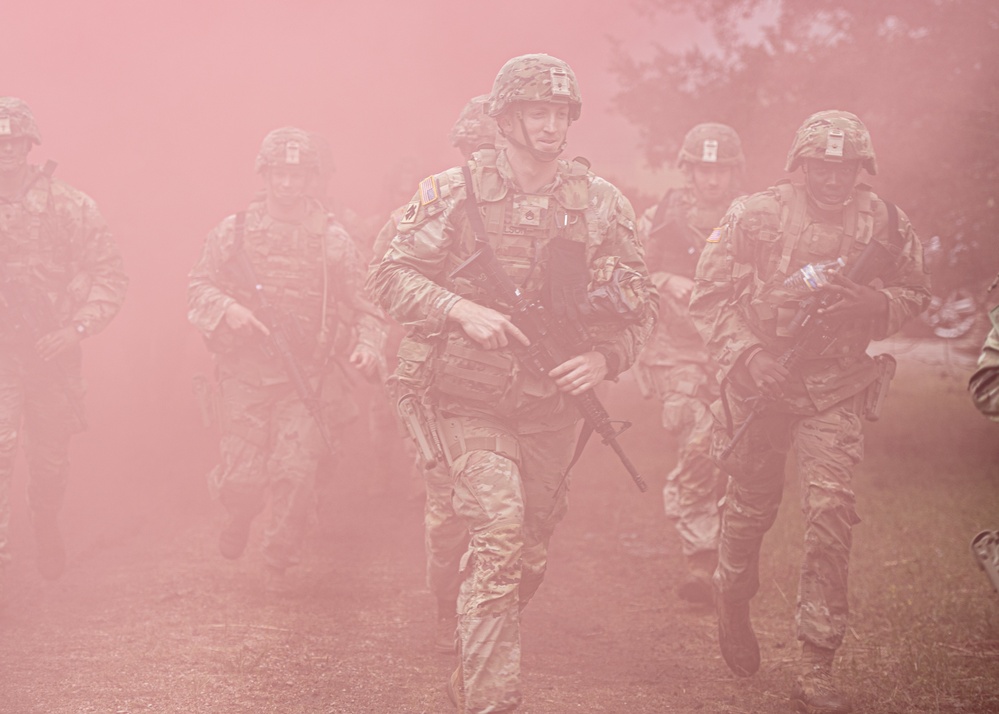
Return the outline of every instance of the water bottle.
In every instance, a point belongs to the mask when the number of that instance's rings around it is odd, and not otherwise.
[[[842,269],[845,265],[844,259],[840,257],[836,259],[806,265],[790,276],[783,283],[784,287],[805,292],[817,291],[829,284],[828,275]]]

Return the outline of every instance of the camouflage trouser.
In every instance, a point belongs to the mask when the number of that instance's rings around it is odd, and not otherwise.
[[[280,570],[297,563],[313,499],[316,471],[326,448],[314,419],[289,383],[258,387],[229,376],[220,381],[222,434],[220,446],[220,462],[208,475],[210,493],[232,513],[260,513],[270,490],[270,519],[265,528],[262,550],[265,563]]]
[[[464,521],[456,514],[452,503],[453,483],[449,470],[443,464],[431,469],[425,469],[426,496],[424,517],[425,533],[425,548],[427,559],[427,585],[439,601],[454,602],[457,598],[461,582],[460,561],[467,549],[469,537]]]
[[[848,619],[847,578],[853,526],[859,523],[851,484],[853,471],[863,458],[862,426],[853,398],[814,416],[779,414],[757,418],[724,466],[731,474],[722,520],[718,567],[713,578],[721,596],[736,602],[751,599],[759,589],[759,555],[763,536],[774,523],[782,496],[787,450],[792,451],[801,489],[801,508],[805,517],[805,543],[795,615],[798,639],[828,649],[836,649],[842,642]],[[719,423],[712,453],[717,453],[729,440]],[[731,402],[735,425],[745,419],[745,406]]]
[[[35,357],[23,357],[3,347],[0,351],[0,567],[10,561],[8,536],[10,517],[10,490],[20,432],[23,423],[24,450],[29,472],[28,494],[29,504],[33,512],[55,512],[61,508],[68,478],[68,448],[71,435],[83,428],[82,404],[83,386],[80,376],[80,350],[64,354],[51,363],[40,363]]]
[[[467,528],[470,536],[458,605],[460,654],[465,690],[467,712],[493,712],[513,710],[520,702],[520,613],[540,585],[546,569],[548,545],[556,524],[564,517],[568,504],[566,484],[559,486],[573,450],[575,430],[572,426],[553,432],[518,434],[498,423],[474,418],[445,416],[437,420],[445,442],[462,445],[452,448],[453,507]]]
[[[676,438],[678,445],[677,463],[667,476],[663,490],[664,506],[667,517],[674,520],[685,557],[704,551],[714,551],[717,547],[720,524],[718,503],[726,480],[710,458],[709,453],[714,422],[709,406],[715,392],[714,381],[701,365],[664,366],[640,364],[635,366],[650,395],[658,397],[662,404],[662,426]]]

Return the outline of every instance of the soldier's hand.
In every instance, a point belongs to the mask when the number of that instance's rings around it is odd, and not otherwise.
[[[72,325],[59,329],[42,336],[35,344],[35,349],[40,359],[44,361],[48,361],[64,351],[78,344],[82,339],[81,335]]]
[[[549,372],[549,376],[553,378],[560,391],[576,396],[594,387],[604,379],[608,372],[606,357],[599,352],[592,351],[571,358]]]
[[[270,332],[266,325],[259,320],[250,309],[236,302],[232,302],[226,309],[224,315],[227,326],[238,333],[244,334],[248,334],[255,330],[259,330],[264,336],[269,336]]]
[[[868,286],[859,284],[838,273],[827,274],[830,282],[824,289],[840,297],[835,303],[819,311],[822,314],[833,316],[861,318],[876,318],[886,316],[888,308],[888,298],[883,293]]]
[[[767,397],[778,398],[782,395],[784,387],[790,377],[790,372],[778,360],[775,356],[765,351],[759,350],[745,364],[750,377],[760,393]]]
[[[378,378],[379,355],[368,346],[358,345],[353,351],[349,358],[349,362],[367,379],[373,381]]]
[[[447,319],[457,323],[469,338],[486,349],[497,349],[508,345],[511,337],[526,346],[530,345],[530,341],[524,333],[514,325],[509,316],[466,299],[461,299],[452,306]]]

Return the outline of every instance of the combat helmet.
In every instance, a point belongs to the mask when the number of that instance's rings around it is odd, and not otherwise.
[[[41,137],[33,115],[27,104],[18,98],[6,96],[8,97],[0,97],[0,137],[27,137],[35,144],[41,144]]]
[[[788,155],[785,170],[789,172],[794,171],[804,159],[816,159],[836,162],[857,160],[869,174],[875,175],[878,170],[869,132],[859,118],[852,113],[840,110],[824,110],[816,113],[807,118],[797,131]]]
[[[294,127],[283,127],[272,131],[264,138],[256,159],[255,168],[258,173],[265,169],[283,166],[301,166],[321,174],[329,161],[328,157],[324,157],[324,142],[315,135]]]
[[[488,102],[488,114],[495,119],[510,105],[519,102],[563,102],[569,104],[569,116],[572,121],[579,119],[581,108],[581,100],[578,83],[572,70],[566,62],[546,54],[526,54],[514,58],[506,62],[497,75]]]
[[[739,135],[732,127],[719,123],[701,123],[691,128],[684,137],[676,162],[678,169],[690,164],[704,164],[722,166],[744,167],[745,160]]]
[[[482,145],[495,144],[498,128],[494,119],[486,113],[489,95],[481,95],[473,98],[467,103],[449,134],[450,143],[464,154],[468,155]]]

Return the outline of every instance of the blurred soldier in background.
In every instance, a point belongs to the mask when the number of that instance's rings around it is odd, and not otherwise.
[[[423,441],[438,446],[451,471],[451,503],[470,535],[458,603],[459,665],[447,684],[453,703],[464,712],[510,712],[520,704],[520,614],[540,585],[546,568],[549,539],[568,508],[566,471],[571,459],[579,413],[568,397],[582,394],[629,367],[654,324],[657,303],[634,232],[634,216],[630,204],[616,188],[591,173],[583,161],[559,161],[571,122],[579,117],[581,105],[576,79],[566,62],[536,53],[511,59],[499,72],[487,105],[508,145],[506,149],[477,151],[465,166],[426,178],[399,221],[398,231],[381,263],[369,274],[369,286],[391,315],[419,337],[401,357],[397,372],[422,400],[418,405],[426,423]],[[541,298],[559,321],[574,320],[587,335],[577,354],[545,374],[535,369],[525,352],[528,339],[499,304],[472,280],[451,273],[473,254],[493,256],[527,299]],[[582,277],[582,295],[566,285]],[[578,256],[577,276],[568,255]]]
[[[40,135],[30,108],[20,99],[0,97],[0,234],[3,248],[0,257],[0,412],[0,602],[3,596],[3,570],[11,558],[8,541],[11,482],[21,427],[29,473],[28,496],[36,541],[38,569],[46,579],[56,579],[64,572],[66,553],[57,521],[68,479],[68,448],[71,435],[85,428],[81,371],[81,341],[105,328],[121,308],[128,282],[117,246],[92,198],[52,177],[53,162],[42,168],[29,164],[27,157],[34,144],[40,144]]]
[[[848,625],[847,579],[852,527],[859,522],[850,480],[863,455],[862,418],[875,419],[895,362],[888,356],[875,360],[865,352],[871,340],[885,338],[926,307],[930,295],[920,244],[906,216],[856,180],[861,168],[875,175],[876,163],[868,131],[857,117],[844,111],[822,111],[808,118],[799,128],[789,153],[786,170],[804,169],[804,183],[781,182],[766,191],[735,201],[708,241],[697,268],[689,312],[720,369],[722,397],[713,407],[717,423],[711,450],[730,477],[722,519],[718,566],[714,575],[721,651],[727,664],[738,676],[751,676],[760,666],[760,650],[749,619],[749,602],[759,588],[759,556],[763,536],[775,520],[782,494],[787,451],[793,451],[805,519],[805,544],[796,609],[797,634],[804,647],[792,697],[799,708],[811,712],[848,712],[849,700],[832,680],[832,662]],[[826,272],[813,293],[787,280],[805,266],[840,259],[846,261],[842,273]]]
[[[633,368],[643,397],[656,396],[662,403],[662,424],[678,440],[677,464],[667,476],[663,492],[666,515],[675,521],[687,567],[687,575],[676,590],[683,600],[709,605],[713,600],[711,578],[717,563],[717,545],[720,525],[718,503],[724,487],[723,477],[708,455],[713,421],[709,405],[719,396],[715,376],[716,368],[689,317],[688,307],[696,265],[707,238],[717,226],[735,195],[745,163],[739,136],[731,127],[714,122],[694,126],[685,136],[677,160],[677,167],[684,171],[688,185],[668,191],[657,205],[650,207],[638,222],[638,234],[645,247],[647,268],[660,296],[659,320],[655,332]]]
[[[425,547],[427,559],[427,584],[437,601],[436,620],[433,642],[434,649],[443,654],[454,654],[456,645],[457,600],[461,579],[459,563],[467,548],[468,536],[464,523],[456,514],[451,502],[452,480],[446,464],[442,460],[428,467],[425,459],[417,453],[413,453],[414,460],[418,461],[425,478]],[[466,105],[449,133],[450,144],[459,150],[466,161],[480,148],[496,148],[498,136],[496,122],[487,112],[488,94],[473,97]],[[375,240],[372,268],[378,265],[398,231],[399,223],[409,204],[395,210]],[[387,392],[394,413],[399,398],[405,391],[413,389],[413,385],[407,385],[405,374],[393,374],[387,379]],[[425,348],[426,340],[415,333],[402,337],[397,349],[403,357],[412,351]]]
[[[227,217],[207,237],[200,259],[189,275],[189,320],[202,334],[215,359],[219,395],[217,419],[221,431],[220,462],[209,474],[209,490],[224,506],[229,517],[219,539],[220,553],[231,560],[244,553],[252,523],[270,496],[270,520],[265,529],[262,550],[269,586],[279,590],[285,569],[297,563],[312,503],[317,466],[321,457],[337,450],[335,430],[357,415],[341,361],[346,357],[362,374],[375,375],[383,346],[385,326],[376,307],[362,298],[363,262],[352,239],[316,197],[323,185],[324,145],[315,135],[288,126],[268,133],[255,161],[266,191],[243,212]],[[340,353],[338,336],[346,331],[355,334],[354,344]]]
[[[969,380],[969,388],[974,405],[982,413],[994,421],[999,421],[999,306],[995,306],[989,313],[991,328],[982,347],[978,362],[977,368]],[[991,293],[999,283],[998,275],[990,288]]]

